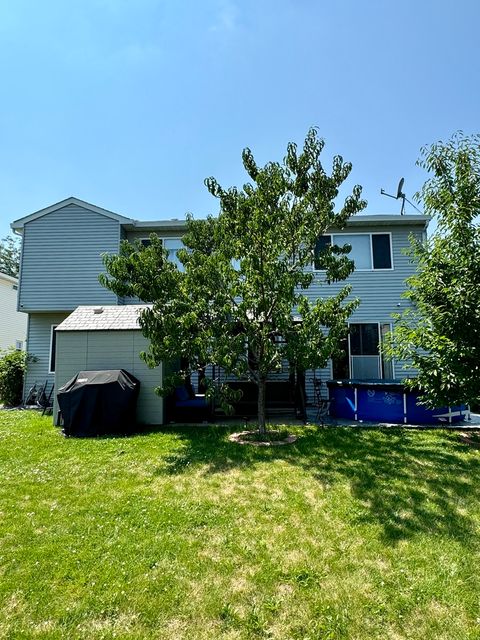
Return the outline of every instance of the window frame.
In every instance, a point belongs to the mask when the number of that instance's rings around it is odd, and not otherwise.
[[[386,272],[395,270],[394,269],[392,231],[360,232],[351,232],[343,231],[336,233],[335,232],[322,234],[322,236],[330,236],[330,246],[336,244],[333,240],[334,237],[343,236],[370,236],[370,260],[371,268],[355,268],[354,272]],[[373,245],[372,235],[389,235],[390,257],[391,267],[387,268],[374,268]],[[315,255],[313,256],[312,267],[313,271],[320,273],[324,273],[325,269],[315,269]],[[346,257],[350,257],[348,253]]]
[[[373,357],[377,357],[379,369],[380,379],[385,380],[384,373],[384,364],[381,349],[383,337],[382,334],[382,327],[385,325],[389,325],[391,333],[393,330],[393,323],[390,321],[378,321],[374,322],[370,321],[348,321],[349,332],[347,336],[348,342],[348,356],[349,378],[352,379],[352,358],[357,357],[365,357],[361,355],[357,356],[352,356],[351,351],[351,341],[350,326],[353,325],[376,324],[378,328],[378,335],[379,339],[378,348],[378,356],[370,356]],[[394,358],[392,358],[391,363],[393,378],[395,380],[396,368],[396,362]]]
[[[55,339],[55,354],[52,354],[53,344],[53,338],[55,329],[60,325],[58,324],[54,324],[50,325],[50,334],[49,357],[49,369],[48,373],[51,374],[55,374],[56,347],[56,336]],[[53,363],[52,360],[52,355],[54,355],[53,359]],[[52,370],[52,363],[54,368]]]
[[[165,242],[166,240],[170,240],[179,241],[183,246],[175,249],[175,253],[180,249],[185,247],[182,236],[161,236],[157,234],[158,237],[161,242],[162,248],[166,249]],[[144,242],[152,243],[150,237],[142,237],[137,239],[146,249],[151,244],[146,245]],[[177,260],[177,256],[175,254],[175,259]],[[171,251],[167,249],[167,251]]]

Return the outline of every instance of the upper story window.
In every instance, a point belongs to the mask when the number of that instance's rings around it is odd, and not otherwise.
[[[318,259],[321,251],[331,244],[342,246],[346,244],[350,244],[352,248],[348,256],[355,264],[355,270],[359,271],[376,270],[390,270],[393,268],[391,238],[391,233],[341,233],[337,234],[324,235],[318,238],[315,249],[315,270],[320,268]]]
[[[184,248],[183,241],[179,238],[164,238],[162,240],[164,248],[168,251],[168,259],[175,264],[179,270],[183,271],[184,267],[177,256],[177,251]]]
[[[168,253],[168,259],[175,264],[179,270],[183,271],[184,268],[177,256],[177,251],[185,247],[181,239],[182,238],[161,238],[162,244]],[[139,241],[144,247],[148,247],[151,243],[151,240],[148,238],[143,238]]]

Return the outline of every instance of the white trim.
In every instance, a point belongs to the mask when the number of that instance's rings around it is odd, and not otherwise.
[[[351,236],[363,236],[367,235],[370,236],[370,262],[371,266],[370,269],[363,269],[355,268],[352,273],[359,272],[387,272],[395,270],[393,256],[393,243],[392,232],[388,231],[362,232],[350,232],[346,230],[339,232],[334,231],[327,233],[321,235],[324,236],[330,236],[330,246],[334,244],[333,239],[334,236],[348,235]],[[390,254],[391,268],[374,268],[373,264],[373,245],[372,236],[374,235],[389,235],[390,239]],[[317,273],[325,273],[325,269],[315,269],[315,248],[312,264],[312,270]],[[346,254],[348,258],[350,256]]]
[[[18,278],[14,277],[2,272],[0,272],[0,279],[2,279],[12,284],[17,285],[18,285],[19,281]]]
[[[380,353],[381,367],[382,379],[387,379],[382,376],[384,376],[383,365],[383,361],[381,355],[381,347],[383,343],[383,336],[381,332],[381,328],[383,325],[387,325],[390,327],[389,332],[392,333],[393,331],[393,323],[391,322],[379,322],[380,347]],[[391,359],[393,379],[396,379],[395,372],[395,359],[392,357]]]
[[[350,330],[350,324],[356,324],[349,321],[347,321],[348,330],[347,339],[347,346],[348,350],[347,355],[348,365],[349,379],[352,379],[351,355],[351,351]]]
[[[53,324],[51,325],[50,326],[50,333],[49,354],[49,368],[48,373],[51,374],[55,374],[55,370],[52,370],[52,357],[53,335],[54,331],[59,325],[57,324]],[[55,360],[56,358],[56,348],[55,350]]]
[[[124,225],[127,230],[132,231],[143,231],[147,232],[149,231],[157,233],[169,230],[176,231],[184,231],[188,221],[175,219],[169,219],[165,220],[140,221],[134,220],[130,223]]]
[[[432,218],[432,217],[425,214],[406,214],[402,215],[396,214],[365,214],[361,213],[350,217],[347,222],[347,228],[354,225],[358,226],[368,224],[376,224],[380,226],[389,225],[399,226],[406,225],[418,225],[427,227]]]
[[[182,247],[179,248],[185,248],[185,245],[183,245],[183,240],[182,236],[167,236],[161,235],[156,232],[151,232],[156,235],[161,242],[162,243],[162,247],[165,248],[165,241],[168,240],[176,240],[182,243]],[[142,243],[144,240],[151,241],[151,240],[150,236],[144,236],[146,237],[142,237],[132,238],[132,241],[137,240]],[[167,251],[171,251],[169,250],[167,249]]]

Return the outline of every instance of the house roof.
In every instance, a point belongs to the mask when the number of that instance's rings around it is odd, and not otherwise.
[[[148,231],[163,230],[167,229],[172,230],[183,230],[186,224],[185,220],[174,219],[170,220],[144,221],[139,221],[113,212],[72,196],[54,204],[23,217],[18,219],[11,223],[12,230],[21,233],[25,224],[72,204],[114,220],[118,220],[121,225],[130,230],[143,230]]]
[[[131,223],[132,219],[126,217],[102,208],[77,198],[73,197],[69,197],[59,202],[30,214],[12,222],[10,226],[14,231],[18,231],[22,230],[25,224],[33,220],[37,219],[53,212],[69,205],[76,205],[109,218],[117,220],[121,223]]]
[[[145,221],[133,220],[130,222],[121,226],[130,231],[141,231],[147,234],[150,232],[156,232],[160,233],[163,231],[175,231],[184,232],[186,229],[186,220],[172,219],[167,220]]]
[[[427,227],[431,219],[431,217],[424,214],[406,214],[402,215],[398,214],[365,214],[361,213],[348,218],[348,226],[367,225],[390,226],[411,225]]]
[[[78,306],[61,324],[57,326],[56,331],[69,331],[140,330],[139,318],[142,311],[151,305],[114,305],[110,306]]]
[[[128,230],[149,231],[160,231],[164,230],[177,231],[185,230],[186,220],[177,219],[163,220],[141,221],[121,215],[97,206],[72,196],[52,205],[18,219],[11,223],[11,230],[22,233],[25,224],[72,204],[117,221]],[[411,225],[427,227],[431,218],[423,214],[358,214],[348,219],[348,226],[371,224],[382,226]]]

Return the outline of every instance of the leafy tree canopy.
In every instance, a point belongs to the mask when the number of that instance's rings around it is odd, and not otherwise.
[[[227,374],[248,378],[259,385],[259,429],[265,429],[265,381],[270,374],[279,370],[285,360],[302,369],[323,366],[338,349],[340,338],[345,334],[346,320],[356,306],[356,301],[345,301],[351,289],[347,285],[337,295],[311,300],[305,293],[315,279],[324,284],[345,279],[354,268],[348,257],[349,247],[324,247],[318,260],[325,273],[321,275],[312,272],[312,261],[318,237],[332,227],[343,228],[348,218],[365,207],[360,186],[355,186],[339,211],[335,211],[335,201],[340,187],[351,171],[351,165],[336,155],[330,175],[325,170],[320,159],[324,143],[311,128],[300,153],[294,143],[289,144],[283,163],[273,162],[259,168],[249,148],[243,151],[243,163],[250,180],[241,188],[223,189],[213,177],[205,181],[208,189],[220,202],[220,215],[200,221],[188,216],[183,249],[178,252],[181,268],[169,261],[159,239],[152,235],[150,246],[146,248],[124,242],[119,256],[104,256],[107,275],[100,277],[103,285],[122,296],[135,296],[154,305],[142,313],[141,326],[150,343],[150,350],[143,356],[151,366],[181,358],[190,364],[179,375],[184,376],[209,364],[220,366]],[[167,376],[162,391],[169,390],[178,378]]]
[[[480,136],[466,136],[458,132],[447,143],[441,142],[422,149],[422,157],[417,163],[431,174],[416,198],[423,203],[425,213],[435,217],[438,223],[436,232],[426,241],[412,240],[410,254],[418,264],[417,273],[408,279],[406,295],[413,305],[397,318],[393,343],[390,347],[391,355],[411,360],[418,371],[418,377],[409,382],[424,391],[426,402],[431,406],[437,406],[478,402],[480,394],[480,232],[477,221],[480,210]]]
[[[20,243],[18,239],[10,236],[7,236],[0,241],[0,272],[14,277],[18,277],[20,261]]]

